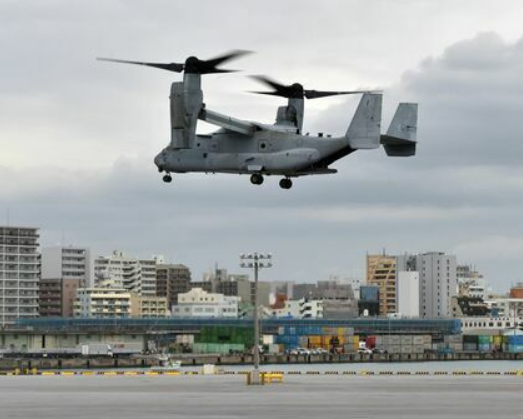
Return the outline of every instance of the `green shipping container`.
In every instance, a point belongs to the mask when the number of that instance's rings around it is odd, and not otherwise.
[[[193,353],[206,354],[228,354],[236,352],[245,352],[245,345],[239,344],[230,344],[208,343],[195,343],[193,346]]]

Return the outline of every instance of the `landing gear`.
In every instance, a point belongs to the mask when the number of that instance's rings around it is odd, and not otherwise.
[[[292,187],[293,183],[291,179],[287,178],[284,178],[280,180],[279,184],[282,189],[289,189]]]
[[[263,176],[260,174],[252,174],[250,178],[251,183],[255,185],[259,185],[263,184],[264,180]]]
[[[172,182],[172,178],[170,174],[168,173],[164,175],[163,178],[162,178],[165,183],[170,183]]]

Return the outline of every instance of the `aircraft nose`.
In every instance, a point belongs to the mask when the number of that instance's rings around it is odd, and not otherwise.
[[[154,159],[154,164],[159,168],[157,169],[163,170],[163,167],[165,163],[165,159],[162,153],[159,153]]]

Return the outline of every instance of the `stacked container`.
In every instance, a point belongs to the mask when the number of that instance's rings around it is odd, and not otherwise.
[[[478,338],[478,350],[481,352],[491,352],[492,350],[493,337],[490,335],[479,335]]]
[[[474,335],[464,335],[463,338],[463,350],[467,352],[471,352],[478,351],[478,336]]]
[[[504,337],[504,348],[505,352],[512,353],[523,353],[523,335],[508,335]]]

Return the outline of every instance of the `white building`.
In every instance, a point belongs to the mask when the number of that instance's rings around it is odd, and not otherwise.
[[[493,316],[511,318],[518,318],[523,317],[523,298],[494,298],[485,300],[485,302],[491,311]]]
[[[122,288],[78,288],[77,295],[74,305],[74,317],[87,318],[126,318],[131,316],[131,293]]]
[[[239,297],[235,296],[225,296],[222,294],[205,292],[202,288],[192,288],[189,292],[178,294],[178,304],[172,306],[172,317],[197,318],[238,318],[238,309]]]
[[[402,317],[416,318],[419,317],[420,311],[419,272],[415,271],[398,271],[396,278],[397,283],[396,288],[396,300],[397,313]]]
[[[32,318],[38,316],[38,290],[40,275],[40,263],[38,251],[38,228],[0,226],[0,326],[11,323],[20,318]]]
[[[427,318],[445,318],[452,317],[451,297],[457,294],[457,288],[456,255],[449,255],[439,252],[429,252],[424,254],[412,255],[404,255],[396,257],[396,267],[397,271],[416,271],[419,273],[420,317]]]
[[[98,257],[95,261],[94,265],[96,286],[118,288],[123,288],[131,292],[146,296],[156,296],[156,267],[157,263],[156,259],[139,259],[127,256],[122,251],[115,251],[107,257]]]
[[[323,300],[308,300],[303,298],[299,300],[286,300],[284,308],[276,309],[270,309],[270,317],[283,318],[290,318],[299,319],[303,318],[312,319],[323,318]]]
[[[60,246],[46,247],[42,249],[41,264],[40,299],[40,316],[53,316],[72,317],[74,301],[76,297],[76,292],[78,288],[84,288],[92,286],[93,280],[93,268],[89,250],[85,248],[69,246],[65,247]]]
[[[513,330],[523,325],[523,317],[466,317],[461,318],[462,332],[465,334],[480,334],[485,332],[493,334],[499,334],[500,332],[504,332],[508,330]]]

